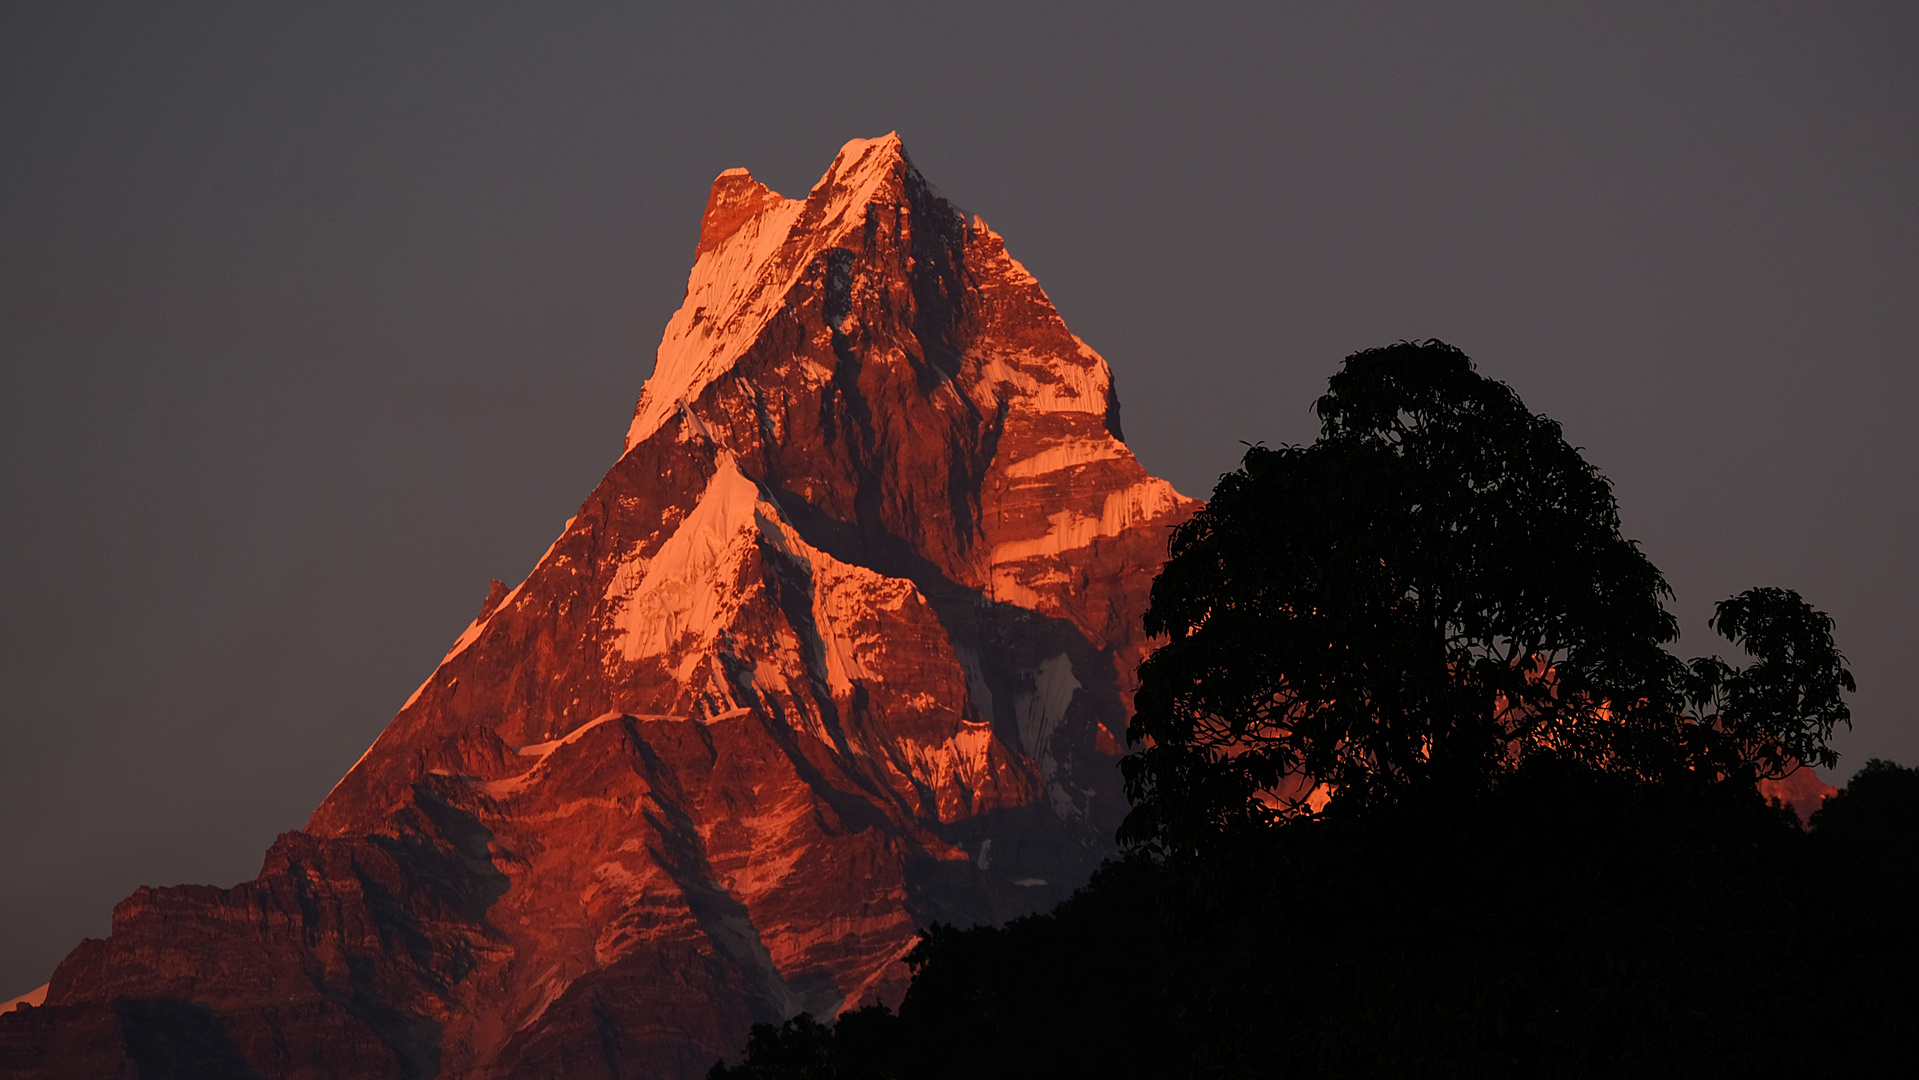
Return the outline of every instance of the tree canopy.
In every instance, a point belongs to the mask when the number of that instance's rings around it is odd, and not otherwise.
[[[1838,691],[1853,688],[1824,617],[1788,590],[1757,589],[1720,604],[1714,626],[1758,659],[1744,670],[1712,657],[1684,664],[1664,649],[1678,634],[1666,581],[1634,542],[1623,537],[1611,484],[1565,440],[1558,423],[1530,411],[1509,385],[1481,376],[1460,350],[1431,339],[1352,354],[1315,405],[1323,431],[1310,446],[1250,447],[1239,471],[1223,476],[1208,505],[1175,531],[1145,619],[1148,631],[1167,639],[1142,665],[1130,740],[1141,748],[1122,763],[1134,808],[1121,833],[1128,842],[1176,854],[1238,829],[1318,812],[1329,800],[1338,811],[1471,796],[1541,753],[1647,779],[1779,776],[1804,761],[1832,762],[1825,740],[1848,716]]]

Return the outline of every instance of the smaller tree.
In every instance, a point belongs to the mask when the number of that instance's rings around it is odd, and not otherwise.
[[[1756,588],[1717,604],[1711,626],[1755,658],[1755,664],[1737,670],[1716,656],[1692,660],[1687,694],[1698,721],[1725,736],[1728,754],[1723,769],[1755,778],[1783,776],[1804,764],[1833,769],[1838,757],[1827,743],[1838,724],[1850,725],[1850,711],[1840,695],[1857,687],[1835,644],[1831,617],[1810,607],[1794,590]]]

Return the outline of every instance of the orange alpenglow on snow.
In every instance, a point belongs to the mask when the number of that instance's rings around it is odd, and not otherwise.
[[[1826,799],[1837,793],[1838,789],[1821,781],[1812,768],[1803,766],[1784,777],[1777,779],[1761,779],[1758,783],[1759,793],[1769,802],[1782,803],[1792,808],[1802,823],[1809,822],[1812,815]]]
[[[39,987],[4,1002],[0,1002],[0,1013],[5,1013],[13,1011],[24,1006],[37,1006],[43,1004],[49,987],[44,984]]]
[[[928,922],[985,923],[1052,906],[1109,854],[1125,805],[1116,768],[1135,668],[1148,646],[1139,623],[1169,530],[1198,506],[1143,470],[1122,441],[1110,373],[989,227],[943,200],[891,136],[848,143],[806,199],[785,199],[736,169],[714,182],[683,305],[668,324],[617,463],[518,587],[495,586],[475,623],[299,831],[279,838],[257,879],[232,888],[144,888],[115,908],[110,938],[83,942],[55,971],[44,1005],[0,1017],[0,1072],[27,1077],[112,1076],[165,1032],[188,1032],[200,1071],[371,1077],[693,1077],[741,1046],[750,1023],[898,999],[908,975],[901,958]]]

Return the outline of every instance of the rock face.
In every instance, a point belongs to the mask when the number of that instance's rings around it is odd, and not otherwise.
[[[1769,802],[1782,803],[1792,808],[1802,824],[1809,822],[1813,813],[1821,807],[1825,800],[1838,793],[1839,789],[1824,783],[1810,767],[1801,767],[1785,777],[1778,779],[1761,779],[1757,784],[1760,795]]]
[[[299,831],[275,843],[257,880],[232,888],[144,889],[115,908],[111,937],[82,943],[56,970],[44,1005],[0,1017],[0,1072],[36,1078],[142,1076],[583,1078],[699,1075],[755,1022],[897,998],[907,978],[901,957],[927,922],[989,922],[1056,903],[1108,853],[1124,803],[1115,766],[1143,639],[1138,622],[1170,528],[1197,506],[1143,470],[1123,444],[1108,366],[1072,333],[996,233],[942,199],[891,137],[850,142],[806,199],[785,199],[736,169],[713,184],[684,304],[668,325],[620,458],[523,584],[494,590],[444,661]]]

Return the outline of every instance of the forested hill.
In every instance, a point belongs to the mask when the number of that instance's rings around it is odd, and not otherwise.
[[[1639,790],[1602,776],[1538,769],[1458,818],[1395,816],[1362,824],[1298,825],[1189,881],[1142,857],[1111,865],[1057,911],[996,928],[932,928],[915,954],[916,977],[897,1015],[878,1008],[847,1015],[832,1029],[807,1018],[756,1030],[747,1060],[714,1078],[1174,1077],[1909,1076],[1919,1056],[1919,863],[1919,771],[1874,761],[1816,814],[1809,832],[1786,812],[1751,800]]]

